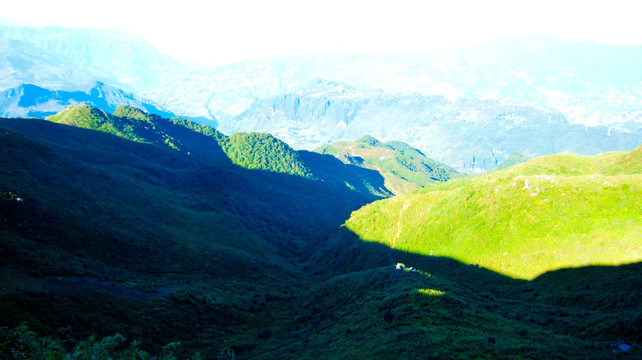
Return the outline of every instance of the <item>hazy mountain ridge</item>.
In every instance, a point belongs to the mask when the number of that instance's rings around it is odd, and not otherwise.
[[[141,97],[140,91],[149,87],[155,87],[165,78],[186,72],[191,66],[186,66],[167,56],[161,54],[149,44],[140,39],[122,32],[109,30],[84,30],[55,27],[32,28],[1,26],[0,31],[0,75],[0,88],[4,96],[0,113],[7,117],[30,116],[44,117],[53,114],[74,103],[85,103],[110,112],[120,105],[130,105],[143,108],[150,112],[168,115],[173,113],[160,106],[158,102]],[[7,96],[28,96],[29,104],[32,96],[39,96],[39,104],[26,106]],[[199,119],[209,124],[217,124],[211,115],[208,119]],[[92,93],[96,88],[99,93]]]
[[[184,66],[177,61],[158,52],[153,46],[141,39],[119,31],[111,30],[69,29],[58,27],[45,27],[38,29],[26,27],[12,27],[2,26],[0,30],[0,38],[4,43],[0,53],[17,71],[11,73],[12,77],[6,78],[0,83],[0,87],[5,88],[12,87],[27,83],[56,90],[76,90],[81,86],[94,81],[101,81],[110,85],[138,92],[142,89],[148,89],[158,86],[160,80],[172,73],[184,71]],[[59,71],[63,71],[58,79],[59,84],[50,84],[37,81],[43,75],[56,75]],[[6,82],[14,78],[14,84],[7,86]],[[25,74],[34,78],[24,78]]]
[[[48,89],[76,91],[97,80],[118,88],[127,89],[182,117],[216,120],[219,129],[228,134],[235,132],[269,132],[297,149],[312,149],[331,142],[355,139],[368,133],[384,141],[401,140],[419,149],[430,157],[464,171],[486,171],[504,161],[510,153],[517,152],[533,157],[567,151],[589,155],[612,150],[633,150],[640,135],[642,75],[636,65],[642,51],[640,47],[615,47],[592,43],[561,42],[544,36],[534,36],[496,42],[464,49],[422,54],[383,54],[302,56],[259,61],[246,61],[210,69],[183,65],[159,53],[143,41],[118,32],[57,29],[2,28],[3,89],[31,83]],[[551,134],[560,135],[551,141]]]
[[[296,148],[314,148],[329,143],[354,139],[369,133],[382,141],[401,140],[419,149],[429,157],[446,163],[461,171],[484,171],[492,169],[508,158],[509,153],[520,152],[532,157],[569,151],[589,155],[611,150],[629,150],[636,147],[642,134],[642,127],[633,124],[620,129],[603,126],[589,127],[579,124],[571,124],[559,111],[528,106],[507,105],[493,100],[461,100],[453,102],[441,96],[425,96],[417,94],[393,95],[381,91],[369,92],[360,91],[348,85],[324,81],[315,81],[302,90],[254,102],[247,110],[232,121],[221,121],[219,127],[223,132],[241,131],[244,127],[256,131],[270,131]]]
[[[16,87],[25,84],[34,84],[41,87],[55,89],[62,89],[72,91],[89,83],[97,81],[115,83],[117,79],[87,65],[75,62],[60,55],[47,53],[32,45],[19,40],[9,39],[1,39],[0,43],[2,47],[0,51],[0,59],[2,78],[0,85],[2,90]]]
[[[283,58],[265,61],[248,61],[217,68],[194,78],[179,80],[177,90],[201,89],[207,86],[218,91],[211,92],[210,100],[212,113],[222,117],[235,116],[255,100],[293,91],[317,79],[347,84],[363,91],[381,90],[393,94],[442,95],[453,101],[463,99],[494,99],[506,104],[559,109],[571,122],[587,122],[593,125],[615,123],[639,119],[639,97],[642,75],[635,64],[642,54],[642,48],[608,46],[595,43],[575,43],[558,41],[545,36],[529,36],[461,49],[422,54],[327,55]],[[172,99],[171,93],[165,93],[161,98]]]
[[[125,105],[141,108],[147,112],[156,114],[166,117],[175,117],[175,115],[134,95],[105,84],[98,82],[91,87],[83,91],[48,90],[34,85],[26,84],[0,92],[0,106],[2,110],[1,117],[34,117],[43,118],[58,113],[71,105],[80,104],[86,104],[112,113],[118,106]]]

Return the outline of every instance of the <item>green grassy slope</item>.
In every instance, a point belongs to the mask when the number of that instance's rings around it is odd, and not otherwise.
[[[518,164],[520,164],[530,160],[530,158],[521,154],[517,153],[510,153],[509,158],[502,162],[495,170],[502,170]]]
[[[638,344],[642,339],[639,288],[642,284],[640,263],[615,267],[592,267],[552,272],[531,281],[511,279],[474,266],[469,266],[446,258],[419,256],[393,250],[390,256],[418,269],[397,271],[394,265],[365,267],[369,270],[355,270],[334,277],[311,289],[301,306],[306,311],[299,315],[296,329],[300,337],[290,337],[287,341],[297,343],[288,349],[304,352],[305,356],[291,355],[282,358],[372,359],[418,358],[441,359],[582,359],[635,358],[639,352],[629,354],[617,351],[620,344]],[[377,245],[360,243],[351,248],[352,255],[363,256],[383,255],[384,249],[374,249]],[[349,261],[341,266],[354,266]],[[374,259],[360,261],[375,263]],[[339,256],[332,260],[342,261]]]
[[[436,182],[448,180],[456,175],[456,171],[448,166],[426,157],[419,151],[404,143],[394,141],[383,143],[370,136],[365,136],[355,141],[343,142],[323,146],[315,150],[315,152],[333,155],[345,163],[360,166],[380,172],[385,179],[385,185],[396,194],[403,194]]]
[[[339,188],[347,188],[353,191],[362,193],[368,196],[387,197],[392,194],[386,187],[380,174],[370,171],[365,171],[356,166],[348,165],[333,161],[327,156],[321,157],[313,155],[306,151],[296,151],[282,141],[266,133],[235,133],[228,137],[209,126],[198,124],[192,121],[180,118],[166,119],[129,106],[120,106],[110,115],[101,110],[84,105],[74,105],[46,119],[50,121],[104,132],[138,142],[165,146],[194,157],[205,158],[212,165],[230,162],[245,168],[288,174],[321,181]]]
[[[568,154],[543,157],[488,175],[468,178],[430,187],[407,195],[373,203],[358,211],[346,222],[346,226],[367,241],[378,242],[399,250],[427,255],[448,257],[467,263],[475,264],[514,277],[531,279],[545,272],[561,268],[594,265],[618,265],[642,260],[642,205],[642,178],[639,149],[629,153],[610,153],[589,157]]]
[[[642,302],[639,289],[642,285],[642,218],[640,212],[640,170],[642,147],[630,153],[611,153],[588,157],[567,154],[536,159],[500,172],[434,185],[410,194],[375,202],[355,212],[341,229],[318,239],[322,245],[308,252],[309,269],[325,269],[328,279],[313,289],[304,306],[315,326],[305,348],[310,357],[345,358],[329,349],[349,349],[349,358],[515,359],[570,359],[638,358],[642,335]],[[399,261],[418,270],[397,271],[394,266]]]
[[[89,352],[106,348],[95,340],[77,341],[95,333],[101,338],[119,333],[139,346],[127,342],[109,351],[118,354],[135,348],[162,355],[161,346],[176,341],[182,342],[177,358],[189,358],[198,351],[208,360],[234,352],[237,359],[391,359],[402,358],[465,359],[577,359],[636,358],[642,341],[641,262],[628,254],[639,254],[639,172],[642,152],[612,153],[590,158],[567,155],[539,159],[492,174],[437,184],[410,194],[381,201],[356,210],[386,188],[378,172],[341,163],[337,158],[310,152],[297,152],[298,159],[316,178],[240,168],[229,160],[213,129],[185,121],[164,125],[177,148],[167,145],[157,122],[148,127],[158,138],[148,135],[137,142],[94,131],[37,120],[0,118],[0,287],[0,356],[11,357],[9,349],[42,347],[17,325],[24,321],[39,334],[59,338],[67,353],[78,352],[76,345],[91,344]],[[594,246],[605,255],[617,255],[598,241],[601,233],[615,235],[621,256],[604,262],[620,266],[587,266],[576,250],[569,253],[576,260],[572,268],[553,270],[565,265],[559,245]],[[431,240],[428,229],[450,230],[449,221],[460,228],[469,223],[474,229],[450,233],[456,240],[440,250],[469,246],[456,257],[443,253],[428,255],[410,246],[414,233]],[[484,236],[525,251],[555,251],[555,264],[512,252],[515,264],[495,262],[493,241],[471,243],[463,233]],[[525,237],[494,237],[497,229]],[[418,269],[394,269],[398,261]],[[540,221],[560,226],[547,231]],[[533,238],[547,247],[525,243]],[[139,121],[131,114],[118,119]]]
[[[144,342],[146,347],[154,347],[177,339],[202,345],[234,333],[261,326],[270,318],[256,315],[266,309],[265,298],[279,299],[301,285],[305,275],[295,266],[300,248],[312,235],[341,222],[349,213],[375,197],[323,182],[277,173],[242,169],[221,156],[215,164],[213,154],[223,154],[221,148],[209,150],[204,157],[175,150],[165,144],[147,144],[130,141],[99,132],[32,119],[0,119],[1,152],[0,187],[0,281],[4,289],[0,296],[1,326],[27,321],[39,331],[47,333],[69,326],[77,337],[95,333],[109,335],[119,332]],[[211,138],[201,135],[180,143],[210,142],[209,146],[218,146]]]

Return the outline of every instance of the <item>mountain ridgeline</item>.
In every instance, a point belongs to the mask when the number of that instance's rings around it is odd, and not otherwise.
[[[87,103],[111,113],[117,105],[128,104],[170,118],[173,114],[211,125],[226,134],[238,132],[268,132],[294,148],[311,150],[330,143],[353,140],[369,134],[383,141],[403,141],[431,158],[449,165],[458,171],[470,173],[491,171],[515,152],[531,157],[568,152],[589,155],[610,151],[630,151],[638,146],[642,131],[639,105],[641,98],[639,61],[642,47],[617,47],[588,42],[580,43],[559,41],[545,36],[529,36],[449,51],[421,54],[388,54],[301,56],[258,61],[246,61],[214,68],[183,64],[160,53],[144,40],[116,31],[77,30],[52,27],[36,28],[0,27],[0,115],[10,117],[47,116],[76,103]]]
[[[457,171],[448,166],[427,157],[418,150],[402,142],[394,141],[383,143],[371,136],[364,136],[355,141],[335,143],[323,146],[315,150],[315,152],[333,155],[345,163],[375,170],[381,173],[385,179],[386,186],[397,195],[415,190],[421,187],[437,182],[447,181],[457,175]]]
[[[138,142],[167,146],[172,149],[190,154],[194,153],[199,155],[216,153],[220,157],[223,153],[234,163],[250,169],[259,169],[293,174],[303,176],[310,175],[308,169],[299,161],[295,151],[285,144],[267,134],[235,134],[229,138],[212,128],[205,125],[201,125],[189,120],[178,118],[167,119],[153,114],[149,114],[137,108],[126,106],[119,106],[111,115],[102,110],[85,105],[72,106],[57,114],[47,118],[48,121],[90,129],[104,132]],[[209,138],[195,137],[201,142],[196,142],[188,136],[192,132],[205,135]],[[202,143],[209,140],[209,144]]]
[[[642,204],[641,47],[564,42],[543,36],[530,36],[438,53],[303,56],[244,62],[213,68],[178,63],[139,38],[112,30],[0,27],[0,117],[0,160],[0,358],[17,359],[323,359],[634,359],[642,354]]]
[[[165,117],[175,117],[175,115],[157,105],[136,96],[100,82],[96,82],[84,89],[74,91],[52,90],[29,84],[23,84],[0,92],[0,116],[7,117],[32,117],[43,118],[57,113],[74,104],[86,104],[112,113],[119,105],[127,105],[139,108],[149,113],[153,113]],[[216,121],[205,121],[209,124],[214,124]]]
[[[111,115],[102,110],[85,105],[76,105],[46,119],[50,121],[100,131],[135,141],[170,147],[175,150],[184,152],[190,155],[210,157],[214,159],[213,165],[222,156],[245,168],[283,173],[326,182],[339,187],[346,187],[365,195],[381,197],[390,196],[391,192],[386,188],[382,177],[378,172],[349,165],[345,165],[328,157],[318,157],[303,151],[296,151],[286,144],[267,133],[235,133],[228,137],[211,127],[181,118],[163,118],[130,106],[119,106]]]
[[[295,150],[267,133],[223,134],[208,126],[179,118],[165,118],[125,105],[111,113],[79,104],[46,119],[0,119],[0,258],[0,355],[11,359],[17,351],[32,359],[45,350],[57,356],[144,357],[151,353],[161,358],[252,359],[388,359],[399,358],[480,359],[546,358],[593,359],[636,357],[642,340],[639,290],[642,286],[640,236],[642,232],[642,149],[587,157],[569,154],[542,157],[483,176],[459,177],[447,167],[430,161],[408,145],[366,137],[337,147],[335,156]],[[390,198],[390,174],[409,180],[423,178],[422,189]],[[352,150],[363,155],[349,159],[338,160]]]

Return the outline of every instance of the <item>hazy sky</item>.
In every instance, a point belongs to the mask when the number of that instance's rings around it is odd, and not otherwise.
[[[642,45],[642,26],[639,21],[639,2],[617,0],[602,1],[528,0],[450,0],[430,1],[398,0],[380,1],[326,0],[322,1],[286,0],[235,0],[213,1],[202,0],[156,1],[118,0],[98,1],[78,0],[38,1],[22,0],[3,3],[0,12],[0,24],[41,26],[52,25],[79,28],[115,28],[140,36],[153,44],[161,51],[185,61],[193,61],[213,65],[223,64],[239,60],[311,53],[417,51],[463,46],[499,38],[538,33],[550,35],[562,40],[582,41],[593,40],[609,44],[628,45]]]

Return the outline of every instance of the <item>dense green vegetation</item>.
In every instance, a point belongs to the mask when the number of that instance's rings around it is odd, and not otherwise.
[[[226,334],[247,331],[246,326],[261,327],[268,319],[257,321],[255,313],[265,311],[265,298],[279,298],[299,287],[303,275],[292,264],[309,238],[342,221],[351,211],[376,198],[372,194],[353,191],[344,185],[263,171],[246,170],[232,164],[212,138],[190,131],[190,137],[170,134],[185,145],[202,144],[203,150],[188,155],[186,151],[177,151],[164,144],[141,144],[98,132],[37,120],[0,119],[1,160],[0,179],[0,255],[2,259],[0,278],[3,289],[0,298],[1,326],[15,326],[23,320],[40,333],[71,327],[75,337],[83,338],[95,333],[106,337],[122,332],[127,338],[139,340],[145,349],[154,350],[157,345],[184,339],[187,348],[202,347],[204,340],[218,346]],[[289,279],[285,289],[274,289],[274,279]],[[264,299],[255,305],[255,296]],[[209,334],[207,339],[195,334]]]
[[[320,157],[305,151],[296,151],[286,144],[267,133],[235,133],[229,137],[206,125],[199,124],[190,120],[179,118],[166,119],[129,106],[120,106],[110,115],[101,110],[84,105],[76,105],[46,119],[50,121],[104,132],[138,142],[166,146],[174,150],[181,151],[193,157],[204,158],[212,165],[231,160],[234,164],[250,169],[282,173],[323,181],[338,187],[346,187],[354,191],[379,197],[386,197],[392,195],[385,185],[382,177],[378,172],[361,169],[357,166],[345,165],[332,160],[328,155]]]
[[[46,118],[50,121],[104,132],[138,142],[154,144],[163,144],[175,150],[183,151],[189,154],[207,152],[209,148],[222,149],[233,163],[249,169],[258,169],[284,173],[312,178],[312,173],[298,158],[297,152],[281,141],[268,134],[248,133],[238,133],[228,137],[208,126],[199,124],[192,121],[180,118],[166,119],[154,114],[148,114],[139,109],[128,106],[119,106],[111,116],[104,111],[84,105],[74,105],[59,113]],[[217,143],[204,144],[202,140],[194,143],[193,136],[186,138],[186,131],[199,133],[215,139]]]
[[[402,142],[394,141],[383,143],[371,136],[365,136],[355,141],[335,143],[318,148],[314,152],[333,155],[345,163],[360,166],[378,171],[384,176],[386,187],[392,190],[397,195],[412,191],[433,183],[447,181],[458,173],[449,166],[426,157],[422,152]]]
[[[564,155],[538,158],[500,172],[429,185],[423,190],[361,206],[389,195],[379,172],[343,163],[334,157],[287,148],[266,134],[237,134],[240,153],[266,147],[244,161],[270,154],[265,164],[296,162],[303,167],[251,170],[233,164],[225,149],[233,138],[184,119],[162,119],[125,107],[111,115],[76,106],[79,113],[61,121],[77,127],[30,119],[0,119],[0,314],[0,358],[47,358],[184,359],[414,359],[572,359],[637,358],[642,340],[640,233],[642,148],[630,153],[610,153],[595,157]],[[431,232],[447,231],[437,242]],[[291,169],[308,169],[303,175]]]
[[[223,148],[228,156],[234,163],[249,169],[259,169],[296,175],[310,178],[313,177],[312,173],[300,159],[298,153],[285,143],[266,133],[236,133],[231,135],[227,141],[223,143]]]
[[[433,256],[444,256],[480,266],[515,277],[530,279],[548,271],[566,267],[593,265],[618,265],[642,260],[640,237],[642,233],[642,208],[638,202],[642,197],[642,174],[639,170],[641,147],[631,153],[610,153],[592,157],[585,157],[569,154],[543,157],[496,173],[463,179],[432,187],[407,195],[374,203],[358,211],[347,223],[348,228],[365,240],[378,242],[399,250]]]
[[[99,339],[94,336],[73,344],[73,348],[59,339],[40,336],[23,324],[13,329],[0,328],[0,354],[5,359],[44,359],[51,360],[92,359],[153,360],[176,360],[175,352],[180,350],[180,343],[170,343],[161,350],[158,356],[153,356],[141,349],[135,341],[128,344],[123,336],[118,334]],[[192,359],[203,359],[197,352]],[[227,349],[222,348],[222,355]]]

